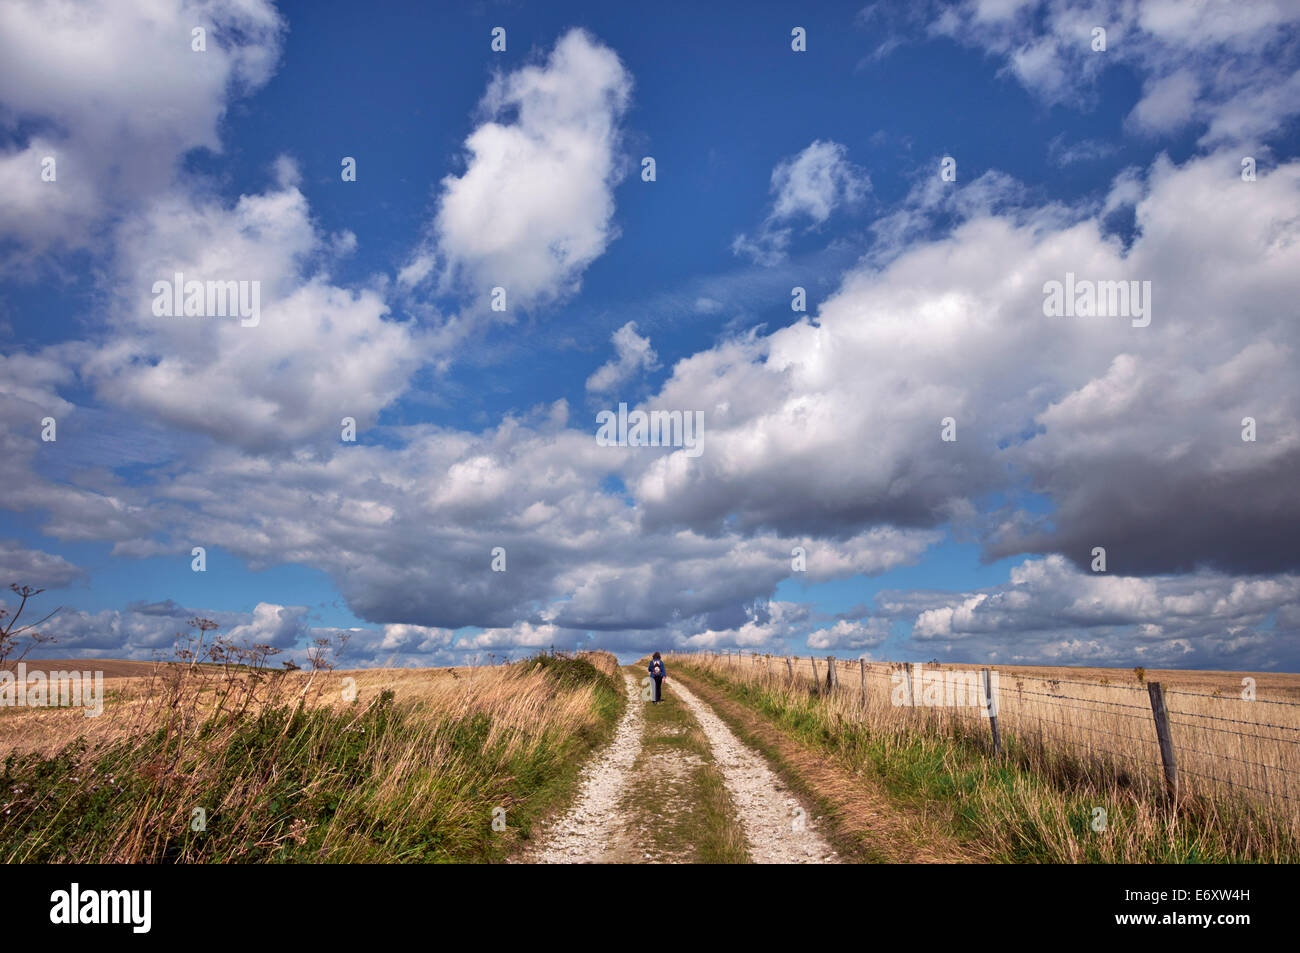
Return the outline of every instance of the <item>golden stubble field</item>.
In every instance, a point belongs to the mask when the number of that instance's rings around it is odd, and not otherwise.
[[[1224,696],[1241,696],[1244,678],[1254,679],[1258,698],[1300,703],[1300,673],[1246,672],[1203,670],[1145,669],[1144,682],[1161,682],[1166,688],[1211,695],[1217,692]],[[1055,667],[1011,665],[995,665],[998,671],[1007,675],[1045,679],[1063,679],[1096,682],[1100,684],[1138,684],[1134,669],[1064,666]],[[974,664],[950,663],[940,668],[971,668]]]
[[[381,668],[311,672],[267,673],[283,681],[276,696],[283,699],[304,698],[310,705],[339,708],[357,699],[364,704],[389,689],[402,701],[445,716],[468,710],[490,710],[510,723],[548,724],[577,714],[589,701],[582,693],[557,699],[538,677],[519,679],[517,669],[501,666],[421,668]],[[103,714],[88,718],[83,708],[0,706],[0,754],[36,752],[50,755],[82,736],[92,744],[121,739],[156,721],[156,706],[167,693],[166,680],[189,667],[184,663],[119,660],[24,660],[26,672],[103,672]],[[206,701],[215,705],[227,678],[240,679],[238,670],[223,674],[220,666],[197,666],[200,674],[208,674],[211,685],[192,698],[198,715]],[[617,667],[613,657],[601,653],[588,656],[600,669]],[[573,712],[542,712],[548,700]]]

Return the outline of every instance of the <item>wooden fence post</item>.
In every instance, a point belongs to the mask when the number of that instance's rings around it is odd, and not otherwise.
[[[828,694],[832,692],[837,684],[837,676],[834,656],[827,656],[827,681],[826,686]]]
[[[865,707],[866,703],[866,682],[865,659],[860,657],[860,678],[861,700],[862,706]]]
[[[795,679],[793,667],[791,660],[789,656],[785,656],[785,660],[787,667],[788,675],[790,684],[793,685]]]
[[[820,679],[816,665],[815,657],[810,655],[810,660],[813,672],[813,680],[814,692],[820,687]]]
[[[1179,784],[1176,759],[1165,700],[1165,693],[1162,683],[1152,681],[1148,686],[1149,697],[1155,723],[1167,792],[1172,802],[1176,805],[1178,800]]]
[[[902,663],[902,668],[905,692],[905,705],[910,708],[914,703],[910,668],[908,667],[907,663]]]
[[[981,672],[986,710],[989,716],[993,744],[994,754],[999,756],[1002,752],[1002,745],[994,696],[991,682],[990,669],[984,667]]]

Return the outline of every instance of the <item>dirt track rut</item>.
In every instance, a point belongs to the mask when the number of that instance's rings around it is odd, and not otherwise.
[[[635,677],[624,671],[628,703],[611,743],[583,770],[578,794],[570,809],[552,823],[543,834],[536,846],[517,859],[526,863],[573,863],[636,862],[659,857],[642,842],[645,834],[634,829],[625,813],[633,786],[645,781],[634,769],[642,749],[645,730],[644,702]],[[681,700],[703,732],[732,802],[734,815],[744,833],[750,860],[759,863],[835,863],[840,859],[819,832],[815,820],[758,753],[738,739],[710,707],[679,682],[671,680],[664,686]],[[691,811],[692,805],[678,798],[655,807],[662,812]]]

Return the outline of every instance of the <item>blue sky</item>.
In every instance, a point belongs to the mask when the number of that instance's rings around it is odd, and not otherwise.
[[[299,659],[310,640],[352,632],[345,664],[441,664],[587,643],[633,657],[656,647],[775,650],[879,658],[1294,670],[1300,663],[1300,509],[1292,491],[1300,449],[1295,375],[1300,84],[1296,12],[1284,4],[1040,2],[784,5],[381,4],[200,2],[89,4],[83,19],[25,0],[0,15],[0,186],[0,452],[0,569],[8,581],[49,586],[57,655],[151,658],[196,614]],[[263,311],[255,328],[220,316],[160,317],[150,311],[150,287],[180,270],[192,279],[260,282]],[[1151,282],[1153,319],[1045,317],[1042,287],[1069,272],[1098,281]],[[596,413],[619,405],[703,414],[702,451],[597,445]],[[342,415],[357,418],[357,441],[339,440]],[[491,288],[506,289],[507,310],[490,310]],[[791,310],[792,288],[806,289],[807,311]],[[192,547],[206,548],[206,571],[192,571]],[[342,157],[356,158],[356,181],[341,179]],[[1240,438],[1245,415],[1259,422],[1255,441]]]

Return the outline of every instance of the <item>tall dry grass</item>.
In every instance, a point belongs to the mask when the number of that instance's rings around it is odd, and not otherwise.
[[[905,684],[887,663],[836,663],[836,686],[827,689],[827,661],[804,658],[788,666],[783,657],[684,655],[673,658],[674,666],[727,686],[790,729],[822,744],[856,767],[871,765],[904,797],[949,799],[955,823],[1005,859],[1097,860],[1115,862],[1163,860],[1300,860],[1300,820],[1293,777],[1300,769],[1294,737],[1300,737],[1300,707],[1174,691],[1166,693],[1180,770],[1179,801],[1168,803],[1148,693],[1144,685],[1115,685],[1023,674],[998,679],[998,720],[1005,752],[992,757],[990,724],[978,707],[949,705],[906,707],[894,704]],[[1106,831],[1093,830],[1097,807],[1106,811]]]
[[[0,859],[11,862],[455,861],[502,858],[528,834],[530,824],[568,790],[584,755],[610,733],[622,699],[615,683],[589,660],[540,657],[509,665],[468,669],[332,671],[320,650],[310,671],[271,669],[263,647],[237,649],[217,638],[145,678],[117,679],[100,718],[85,719],[80,711],[20,710],[0,718],[0,742],[10,747],[0,784]],[[613,657],[594,659],[606,670]]]
[[[616,657],[611,653],[603,651],[582,651],[577,653],[576,657],[590,663],[600,672],[617,681],[619,677],[620,667]]]

